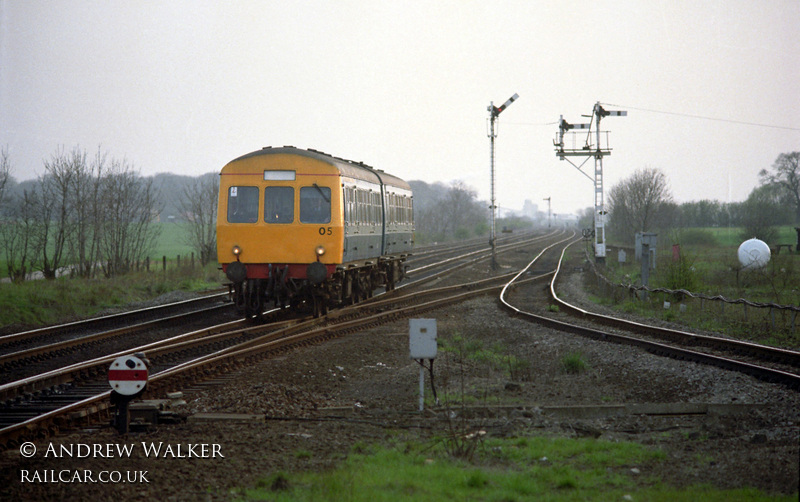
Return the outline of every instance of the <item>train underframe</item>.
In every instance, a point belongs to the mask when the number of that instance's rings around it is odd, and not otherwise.
[[[334,273],[330,274],[323,280],[317,283],[307,277],[290,277],[288,265],[269,265],[269,278],[248,278],[241,282],[233,284],[232,298],[237,308],[246,318],[259,320],[270,305],[276,308],[288,308],[299,311],[310,311],[315,318],[327,314],[329,309],[354,304],[372,297],[375,290],[382,287],[389,291],[406,276],[404,265],[406,255],[395,257],[383,257],[375,261],[337,266]]]

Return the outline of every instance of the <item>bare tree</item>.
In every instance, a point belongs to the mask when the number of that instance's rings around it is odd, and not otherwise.
[[[774,172],[770,173],[766,169],[762,169],[759,174],[762,184],[773,184],[779,187],[783,193],[790,198],[795,209],[795,222],[800,224],[800,152],[781,153],[772,167]]]
[[[179,206],[189,225],[189,233],[187,237],[187,243],[199,253],[201,263],[204,267],[208,262],[216,259],[216,229],[217,207],[219,188],[219,176],[215,174],[204,176],[196,179],[185,187],[179,200]]]
[[[90,277],[94,275],[97,259],[99,241],[101,234],[101,223],[103,211],[100,201],[100,191],[101,181],[105,168],[107,154],[98,149],[95,158],[87,165],[85,153],[81,156],[73,156],[72,166],[75,178],[73,196],[76,202],[73,217],[74,230],[71,235],[70,245],[71,253],[75,262],[76,272],[83,277]]]
[[[465,238],[471,235],[484,235],[488,229],[487,214],[484,203],[477,200],[475,191],[460,181],[453,182],[449,187],[440,182],[429,184],[415,179],[409,182],[414,191],[414,212],[415,232],[417,236],[418,242]]]
[[[632,241],[636,232],[645,232],[653,230],[662,224],[666,224],[669,217],[666,213],[668,209],[675,209],[665,174],[656,168],[644,168],[637,171],[632,175],[611,188],[608,195],[610,219],[609,228],[616,237],[627,242]]]
[[[3,147],[0,151],[0,204],[1,206],[5,196],[5,189],[11,177],[11,164],[8,147]]]
[[[455,235],[458,230],[468,225],[471,218],[474,214],[473,208],[477,196],[476,191],[470,188],[461,181],[453,181],[444,199],[440,201],[438,215],[443,221],[445,233]]]
[[[73,212],[79,203],[74,196],[74,186],[76,179],[75,165],[85,163],[85,154],[77,147],[68,154],[61,148],[44,163],[45,174],[39,178],[41,192],[34,209],[38,224],[35,230],[34,241],[41,271],[46,279],[54,279],[58,270],[66,262],[67,242],[71,239]]]
[[[8,218],[0,223],[0,235],[5,258],[8,277],[15,283],[23,282],[28,274],[34,267],[34,256],[33,237],[37,226],[34,207],[38,204],[38,193],[25,191],[22,195],[16,196],[10,206],[8,213]]]
[[[102,178],[99,199],[103,212],[103,217],[99,242],[100,259],[104,273],[107,277],[119,275],[129,272],[135,265],[136,261],[143,259],[151,250],[161,230],[152,224],[159,211],[158,197],[151,180],[142,179],[126,161],[112,160],[110,168]]]
[[[446,223],[438,212],[438,208],[434,206],[423,209],[415,209],[415,214],[414,218],[416,231],[417,235],[425,235],[430,239],[436,241],[441,239],[445,239]]]

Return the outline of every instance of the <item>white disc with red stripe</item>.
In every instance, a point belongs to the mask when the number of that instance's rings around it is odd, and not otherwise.
[[[132,356],[122,356],[113,361],[108,371],[108,380],[113,390],[122,395],[133,395],[141,391],[147,383],[148,375],[147,367],[141,359],[131,355]]]

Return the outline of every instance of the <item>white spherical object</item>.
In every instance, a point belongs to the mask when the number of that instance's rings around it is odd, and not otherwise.
[[[771,252],[769,247],[764,241],[754,238],[746,241],[741,244],[738,249],[738,258],[744,269],[751,269],[762,268],[768,263],[771,257]]]

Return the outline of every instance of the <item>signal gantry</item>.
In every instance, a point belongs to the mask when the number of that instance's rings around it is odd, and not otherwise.
[[[583,115],[591,118],[590,123],[570,124],[561,116],[559,122],[559,130],[554,145],[556,149],[556,154],[560,160],[566,160],[594,183],[594,247],[596,263],[604,263],[606,254],[605,221],[606,212],[604,206],[603,177],[603,157],[611,153],[608,140],[609,131],[601,131],[600,126],[601,119],[608,116],[626,116],[628,111],[613,111],[605,110],[598,101],[594,106],[592,115]],[[595,159],[594,176],[589,175],[581,169],[591,157]],[[577,130],[587,130],[585,141],[580,144]],[[572,161],[570,157],[586,157],[579,165]],[[565,146],[565,137],[571,140],[569,147]],[[593,144],[592,140],[593,131],[595,140]],[[605,144],[601,143],[604,135]]]

